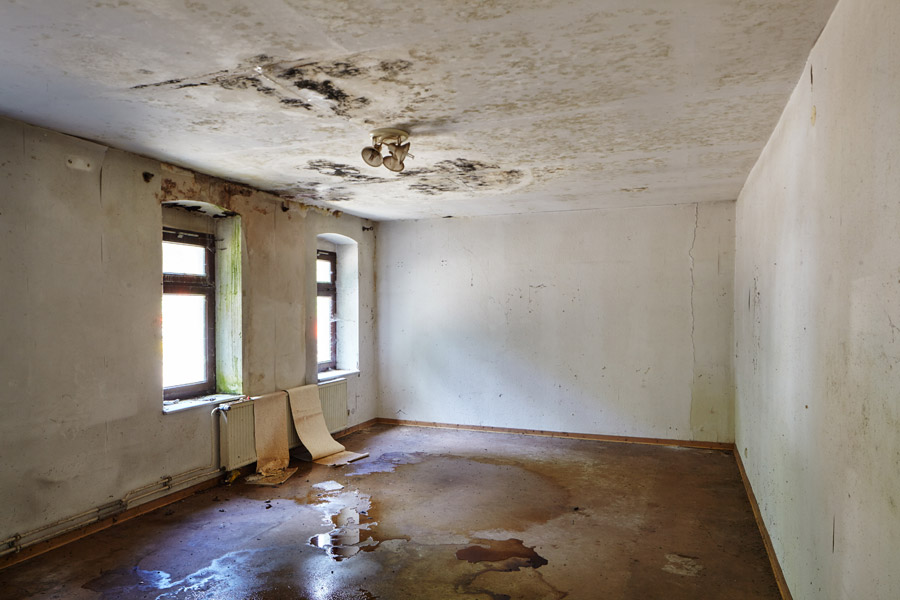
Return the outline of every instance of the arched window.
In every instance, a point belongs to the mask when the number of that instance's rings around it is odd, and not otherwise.
[[[317,282],[317,311],[316,315],[317,361],[320,379],[334,372],[359,371],[359,300],[358,243],[352,239],[341,234],[325,233],[317,236],[316,278]]]

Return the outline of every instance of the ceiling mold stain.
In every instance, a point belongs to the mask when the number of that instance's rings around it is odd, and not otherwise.
[[[182,82],[185,79],[171,79],[160,82],[144,84],[141,84],[133,86],[129,89],[141,89],[155,87],[160,87],[173,86]]]
[[[397,76],[409,70],[414,64],[410,61],[402,59],[395,60],[384,60],[379,63],[378,67],[385,75],[381,77],[381,80],[386,81],[394,81]]]
[[[407,170],[400,174],[403,178],[414,179],[409,188],[427,195],[434,195],[451,192],[496,191],[514,187],[523,181],[524,173],[517,169],[505,170],[496,165],[460,158],[436,162],[432,167]]]
[[[340,185],[314,184],[303,189],[286,190],[280,195],[300,201],[319,202],[345,202],[355,200],[359,184],[403,185],[412,191],[428,196],[452,193],[507,192],[530,180],[524,171],[516,169],[502,169],[499,165],[463,158],[440,161],[430,166],[408,169],[399,173],[395,177],[385,178],[369,175],[352,165],[321,159],[307,161],[307,168],[321,175],[338,178],[350,188]]]
[[[311,109],[311,105],[298,98],[281,98],[280,103],[287,106],[304,108]]]
[[[336,163],[322,159],[308,160],[308,168],[321,174],[335,177],[339,177],[349,182],[364,182],[381,181],[380,178],[364,174],[357,168],[351,165],[340,163]]]
[[[410,108],[431,99],[434,95],[412,88],[412,82],[403,80],[402,75],[414,67],[414,62],[404,59],[375,59],[359,56],[344,57],[338,60],[321,62],[301,60],[280,61],[266,54],[259,54],[233,68],[194,77],[171,78],[163,81],[132,86],[133,90],[152,88],[182,89],[192,87],[215,86],[228,90],[252,90],[264,96],[277,99],[282,106],[310,111],[321,109],[342,117],[363,117],[360,110],[371,105],[372,100],[360,90],[384,92],[383,87],[385,82],[404,85],[386,94],[392,98],[388,104],[400,112],[408,112]]]
[[[287,81],[300,90],[316,93],[332,103],[331,109],[336,115],[347,116],[352,111],[369,104],[370,100],[364,96],[353,96],[337,85],[329,78],[324,77],[343,78],[359,77],[364,71],[350,62],[339,61],[332,63],[315,63],[299,66],[292,66],[282,70],[278,73],[277,77]]]
[[[327,65],[323,65],[319,68],[322,72],[331,77],[342,78],[356,77],[362,75],[362,69],[351,62],[339,61]]]
[[[224,76],[214,78],[212,82],[227,90],[238,90],[253,89],[262,94],[268,96],[273,96],[277,94],[275,88],[266,85],[261,81],[259,77],[241,74]],[[208,83],[202,82],[193,85],[209,85]],[[188,86],[181,85],[176,89]]]

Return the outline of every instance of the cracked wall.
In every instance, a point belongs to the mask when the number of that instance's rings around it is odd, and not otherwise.
[[[734,202],[651,208],[491,217],[380,223],[378,257],[379,411],[383,417],[486,426],[688,440],[728,442],[732,441],[731,314]]]

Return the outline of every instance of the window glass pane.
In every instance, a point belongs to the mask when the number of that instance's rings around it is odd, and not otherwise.
[[[163,387],[169,387],[206,381],[206,297],[201,295],[171,294],[164,294],[162,301],[163,378]]]
[[[329,296],[317,296],[317,362],[331,362],[331,330],[332,298]]]
[[[332,281],[331,272],[331,261],[327,260],[317,259],[317,282],[325,283],[329,283]]]
[[[206,275],[206,255],[205,248],[201,246],[168,242],[163,242],[163,272],[175,274]]]

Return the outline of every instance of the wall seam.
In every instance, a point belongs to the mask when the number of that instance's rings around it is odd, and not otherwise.
[[[691,346],[691,356],[692,360],[690,393],[691,397],[689,419],[689,423],[691,430],[691,438],[695,437],[693,429],[694,399],[694,386],[696,378],[696,353],[695,330],[695,303],[694,299],[695,291],[695,272],[694,274],[695,261],[693,253],[696,242],[699,222],[699,203],[695,203],[693,235],[691,245],[688,254],[690,261],[690,316],[691,330],[690,334]]]

